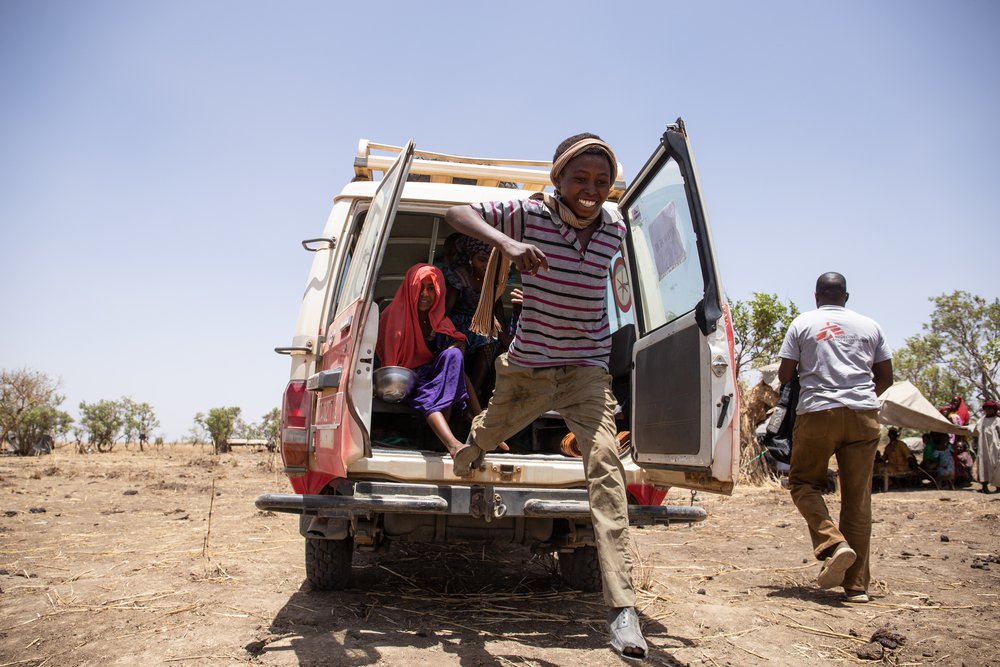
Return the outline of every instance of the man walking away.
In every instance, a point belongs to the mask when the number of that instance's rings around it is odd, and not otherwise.
[[[892,384],[891,356],[878,323],[844,307],[849,297],[845,276],[831,271],[818,277],[815,293],[816,309],[799,315],[790,326],[780,351],[779,381],[786,384],[798,374],[801,390],[796,412],[789,482],[792,499],[807,523],[816,558],[823,563],[816,582],[824,590],[842,585],[848,602],[867,602],[870,581],[871,487],[874,460],[880,437],[877,396]],[[827,469],[831,455],[837,458],[841,497],[840,525],[833,522],[823,497],[827,483]]]

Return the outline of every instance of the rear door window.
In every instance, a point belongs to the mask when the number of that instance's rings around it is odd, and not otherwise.
[[[633,245],[635,268],[643,298],[640,304],[643,333],[648,333],[694,310],[704,296],[705,287],[698,250],[698,241],[687,200],[683,176],[676,161],[669,159],[628,207],[627,214]]]

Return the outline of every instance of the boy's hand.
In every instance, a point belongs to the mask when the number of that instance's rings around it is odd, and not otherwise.
[[[542,251],[537,247],[531,244],[523,243],[512,240],[509,240],[500,247],[501,251],[518,271],[535,275],[541,269],[549,271],[547,259]]]
[[[523,291],[518,288],[513,288],[510,293],[511,303],[513,308],[515,312],[519,312],[522,308],[523,302]]]

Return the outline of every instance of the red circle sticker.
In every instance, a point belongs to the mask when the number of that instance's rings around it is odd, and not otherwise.
[[[626,312],[630,310],[632,306],[632,298],[628,274],[623,258],[618,257],[615,262],[612,272],[612,284],[614,296],[617,306],[621,311]]]

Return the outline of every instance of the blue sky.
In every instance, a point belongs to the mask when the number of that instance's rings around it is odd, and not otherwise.
[[[0,368],[32,367],[61,380],[68,411],[75,416],[79,402],[127,396],[153,404],[167,439],[183,437],[197,411],[237,404],[251,421],[279,403],[289,364],[270,349],[290,343],[310,260],[298,243],[321,232],[333,197],[350,177],[359,138],[469,155],[547,159],[561,138],[580,131],[595,131],[611,143],[631,178],[652,150],[665,124],[682,115],[692,137],[726,290],[732,299],[770,291],[808,308],[816,275],[834,269],[848,276],[852,307],[881,321],[893,349],[918,332],[932,310],[928,297],[958,289],[996,298],[1000,119],[1000,5],[991,1],[781,2],[506,2],[502,3],[166,2],[7,0],[0,5]]]

